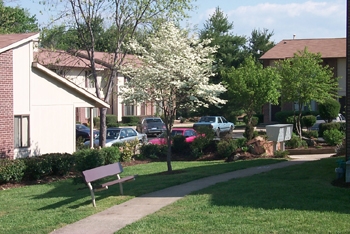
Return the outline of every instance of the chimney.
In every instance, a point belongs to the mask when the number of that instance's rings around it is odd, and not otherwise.
[[[294,33],[293,36],[293,41],[295,39],[296,35]]]

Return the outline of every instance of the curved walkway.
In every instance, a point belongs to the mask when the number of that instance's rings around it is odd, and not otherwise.
[[[118,205],[112,207],[101,212],[88,217],[59,229],[52,232],[54,234],[102,234],[113,233],[134,222],[148,215],[153,213],[170,204],[182,198],[189,193],[208,187],[217,183],[224,182],[232,179],[250,176],[272,170],[316,160],[329,157],[334,154],[323,154],[319,155],[296,155],[290,156],[293,160],[270,165],[249,168],[204,178],[193,181],[154,192],[140,196]]]

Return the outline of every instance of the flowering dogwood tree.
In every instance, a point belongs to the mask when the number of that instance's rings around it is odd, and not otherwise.
[[[123,98],[125,103],[154,103],[162,112],[166,126],[166,132],[168,148],[167,161],[168,171],[172,171],[171,160],[171,132],[177,109],[183,107],[194,109],[200,106],[208,106],[209,103],[219,106],[227,101],[219,99],[219,94],[225,92],[226,88],[221,84],[210,84],[209,79],[214,75],[212,70],[213,64],[213,55],[218,48],[208,46],[211,40],[205,40],[201,42],[193,37],[189,38],[185,30],[181,30],[172,23],[164,23],[159,30],[147,38],[145,42],[141,45],[136,41],[131,42],[128,46],[137,56],[138,60],[133,63],[129,63],[121,67],[121,71],[125,76],[130,78],[129,82],[120,88],[120,94]]]

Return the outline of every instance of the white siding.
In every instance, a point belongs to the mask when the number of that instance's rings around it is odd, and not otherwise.
[[[32,43],[14,49],[14,114],[25,114],[29,115],[30,121],[30,147],[15,149],[14,154],[14,158],[24,157],[49,153],[73,153],[75,150],[75,108],[80,107],[94,107],[84,94],[78,93],[75,89],[71,88],[40,70],[32,67],[32,56],[33,52]]]
[[[29,56],[32,51],[31,47],[32,43],[28,43],[27,45],[19,47],[13,51],[13,64],[14,94],[14,115],[26,114],[30,114],[30,91],[29,87],[31,70],[30,63],[31,65],[31,57]]]
[[[73,105],[61,105],[57,106],[55,105],[37,106],[33,105],[31,113],[31,149],[33,153],[40,154],[51,153],[55,152],[66,153],[73,153],[75,149],[75,120],[74,122],[75,109]]]

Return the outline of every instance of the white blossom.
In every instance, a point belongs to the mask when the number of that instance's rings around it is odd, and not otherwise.
[[[120,94],[123,98],[125,103],[144,102],[149,102],[158,103],[159,107],[164,111],[174,111],[180,106],[194,109],[200,106],[208,106],[209,103],[219,106],[227,102],[219,98],[220,94],[227,90],[221,83],[217,84],[209,84],[210,77],[214,75],[212,70],[213,60],[213,55],[218,48],[209,46],[210,40],[205,40],[201,42],[193,37],[188,39],[186,32],[178,28],[171,23],[165,23],[158,32],[146,39],[145,43],[148,47],[144,47],[136,41],[132,41],[128,46],[129,49],[142,55],[137,56],[139,61],[137,64],[129,63],[121,67],[121,72],[126,76],[130,78],[130,81],[120,88]],[[177,102],[179,106],[173,105]]]

